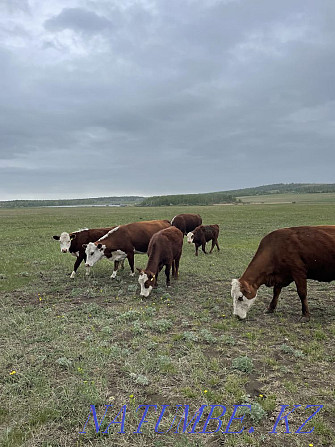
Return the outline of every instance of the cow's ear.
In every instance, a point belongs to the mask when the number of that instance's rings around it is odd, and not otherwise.
[[[85,250],[87,248],[87,244],[82,244],[82,246]]]
[[[53,238],[53,239],[58,240],[60,240],[60,236],[58,236],[54,235]]]
[[[71,240],[75,239],[76,235],[77,234],[71,234],[70,236],[70,240]]]
[[[97,243],[97,248],[100,249],[102,248],[102,244],[100,242],[98,245]]]

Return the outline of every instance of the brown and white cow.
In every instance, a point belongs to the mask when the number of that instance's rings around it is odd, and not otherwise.
[[[273,287],[273,298],[266,312],[271,313],[275,310],[281,290],[294,281],[302,306],[302,321],[309,321],[310,315],[307,300],[307,278],[323,282],[329,282],[335,279],[335,226],[303,226],[279,229],[268,234],[262,239],[256,252],[248,267],[239,279],[233,279],[231,293],[233,300],[234,314],[242,319],[246,318],[247,312],[256,299],[258,288],[263,284],[269,287]]]
[[[82,244],[88,244],[89,242],[93,242],[105,235],[109,231],[116,227],[107,227],[109,228],[82,229],[78,231],[69,233],[63,231],[60,236],[53,236],[53,239],[60,241],[60,248],[62,253],[66,253],[68,252],[77,257],[75,262],[73,270],[69,278],[74,278],[77,270],[83,260],[86,261],[85,249]],[[86,275],[90,274],[88,265],[86,268]]]
[[[202,224],[202,219],[200,215],[198,214],[192,214],[184,213],[186,214],[181,214],[177,215],[171,220],[171,224],[181,230],[184,235],[185,235],[196,228],[198,226]]]
[[[163,229],[171,226],[170,222],[166,220],[154,220],[152,221],[142,221],[118,226],[111,230],[97,241],[88,243],[85,247],[86,257],[86,266],[91,267],[98,261],[104,257],[112,261],[121,261],[127,258],[131,269],[131,276],[134,276],[134,253],[146,253],[148,248],[149,242],[153,234]],[[117,272],[117,265],[110,277],[115,279]]]
[[[141,287],[140,296],[148,297],[153,287],[157,287],[158,274],[165,265],[166,287],[170,287],[170,271],[172,266],[172,275],[176,280],[178,277],[179,263],[182,252],[183,240],[183,234],[177,227],[172,226],[155,233],[151,238],[148,249],[148,255],[149,257],[146,268],[142,270],[138,268],[139,274],[138,281]]]
[[[218,244],[219,226],[215,224],[216,225],[201,225],[197,227],[191,232],[187,233],[187,243],[194,243],[196,248],[195,255],[198,256],[198,250],[199,246],[202,246],[202,251],[207,254],[205,247],[207,242],[212,241],[212,245],[210,251],[211,254],[215,245],[219,251],[220,249]]]

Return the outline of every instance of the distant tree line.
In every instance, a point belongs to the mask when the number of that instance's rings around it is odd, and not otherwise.
[[[185,205],[209,205],[225,203],[235,203],[239,200],[232,196],[223,192],[216,192],[212,193],[187,194],[160,196],[149,197],[143,200],[138,206],[162,206]]]
[[[98,205],[102,206],[115,205],[131,205],[136,204],[142,201],[144,197],[136,196],[122,196],[120,197],[104,197],[96,198],[74,199],[46,200],[24,200],[4,201],[0,201],[0,208],[19,208],[36,207],[59,206],[87,206]]]

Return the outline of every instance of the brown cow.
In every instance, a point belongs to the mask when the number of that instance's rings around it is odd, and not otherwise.
[[[89,242],[93,242],[103,236],[115,227],[107,227],[109,228],[82,229],[78,231],[70,233],[62,232],[60,236],[53,236],[53,239],[60,241],[60,248],[62,253],[66,253],[68,252],[77,257],[70,278],[74,278],[77,270],[83,260],[86,261],[85,249],[82,244],[88,244]],[[89,267],[86,268],[86,275],[90,274],[89,273]]]
[[[201,225],[197,227],[191,232],[187,233],[187,243],[194,243],[196,248],[195,255],[198,256],[198,249],[201,244],[202,250],[206,255],[207,253],[205,249],[207,242],[212,241],[212,245],[210,251],[211,254],[216,244],[217,249],[220,250],[218,243],[219,226],[215,224],[216,225]]]
[[[171,224],[181,230],[184,235],[193,230],[198,226],[202,224],[202,219],[200,215],[198,214],[189,214],[185,213],[187,214],[181,214],[177,215],[171,220]]]
[[[149,296],[152,288],[157,286],[157,282],[158,274],[165,265],[166,282],[166,286],[170,287],[170,270],[172,266],[172,275],[176,280],[178,276],[179,262],[182,253],[183,239],[183,233],[177,228],[173,226],[162,230],[153,235],[149,243],[148,252],[149,259],[146,267],[144,270],[138,269],[140,274],[138,280],[141,287],[140,295],[145,297]]]
[[[131,276],[134,276],[134,253],[146,253],[148,248],[149,242],[153,234],[163,229],[171,226],[170,222],[166,220],[154,220],[152,221],[142,221],[118,226],[111,230],[104,236],[98,240],[85,245],[86,258],[86,266],[92,266],[99,260],[104,257],[112,261],[121,261],[127,258],[131,269]],[[115,279],[117,272],[117,265],[110,277]]]
[[[284,228],[271,232],[262,239],[256,252],[249,265],[239,280],[233,278],[231,293],[233,300],[234,310],[233,314],[242,319],[246,318],[247,312],[256,299],[258,289],[263,283],[268,287],[273,287],[273,298],[266,312],[273,313],[276,307],[279,295],[282,289],[294,281],[302,304],[302,321],[309,321],[310,315],[307,300],[307,278],[323,282],[329,282],[335,279],[335,226],[302,226],[300,227]]]

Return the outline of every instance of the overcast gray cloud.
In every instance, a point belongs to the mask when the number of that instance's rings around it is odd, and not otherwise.
[[[335,90],[335,5],[333,0],[318,2],[311,0],[253,0],[60,0],[52,3],[39,0],[5,0],[0,3],[0,200],[20,198],[62,198],[132,194],[146,195],[214,191],[281,182],[334,182]]]

